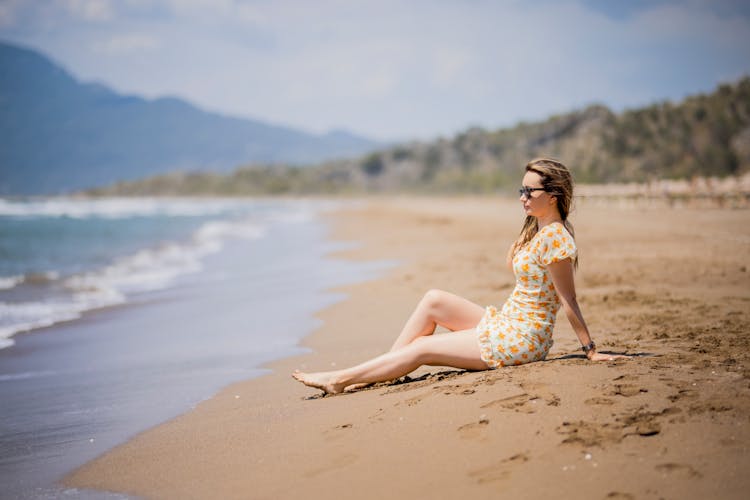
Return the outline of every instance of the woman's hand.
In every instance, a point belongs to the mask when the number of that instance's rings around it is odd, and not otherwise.
[[[587,356],[589,360],[594,361],[611,361],[617,359],[624,358],[628,357],[624,355],[608,354],[600,353],[595,351],[591,351]]]

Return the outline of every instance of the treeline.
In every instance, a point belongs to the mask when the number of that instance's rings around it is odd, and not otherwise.
[[[616,114],[604,106],[596,105],[534,123],[520,123],[515,127],[490,131],[473,127],[449,139],[401,144],[357,158],[304,167],[289,165],[254,165],[241,167],[229,175],[202,173],[175,173],[89,191],[99,195],[232,195],[388,192],[491,192],[507,189],[517,183],[520,170],[529,159],[540,156],[557,157],[570,166],[578,182],[595,183],[622,182],[646,182],[657,179],[685,179],[697,176],[724,177],[750,171],[750,78],[746,77],[733,84],[722,84],[712,94],[692,96],[677,104],[666,101],[646,107]]]

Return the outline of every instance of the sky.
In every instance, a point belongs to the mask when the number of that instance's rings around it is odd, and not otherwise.
[[[338,128],[383,141],[428,140],[452,135],[473,126],[495,129],[571,111],[597,102],[617,111],[713,90],[719,83],[732,82],[750,73],[750,3],[745,0],[431,0],[0,0],[0,40],[39,50],[83,81],[102,83],[119,92],[153,98],[168,96],[183,98],[204,110],[322,133]]]

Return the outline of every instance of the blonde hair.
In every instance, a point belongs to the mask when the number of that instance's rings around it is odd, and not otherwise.
[[[530,161],[525,167],[526,172],[534,172],[540,175],[542,185],[547,193],[556,197],[558,211],[567,231],[575,238],[574,229],[568,218],[571,208],[573,196],[573,181],[571,173],[566,166],[557,160],[546,158],[538,158]],[[513,246],[513,255],[531,240],[539,230],[537,218],[533,216],[527,216],[517,239]],[[573,264],[577,269],[578,259],[577,254],[573,259]]]

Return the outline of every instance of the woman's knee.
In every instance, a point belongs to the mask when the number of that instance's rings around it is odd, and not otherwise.
[[[423,337],[418,341],[413,342],[404,348],[408,350],[408,358],[420,365],[428,363],[432,355],[433,348],[427,340],[433,336],[428,337]]]
[[[441,304],[443,304],[447,295],[447,292],[437,289],[429,289],[425,294],[422,300],[422,304],[429,309],[434,309],[439,308]]]

